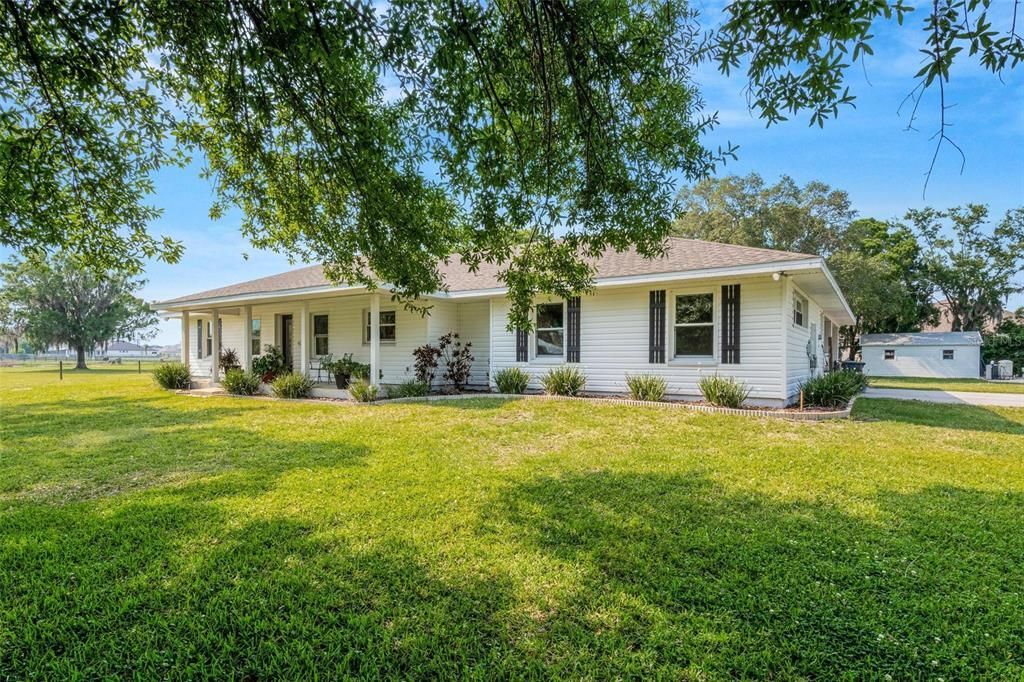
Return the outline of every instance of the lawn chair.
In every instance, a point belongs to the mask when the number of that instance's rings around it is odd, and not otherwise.
[[[333,361],[333,354],[328,354],[326,355],[310,359],[309,366],[310,375],[315,371],[317,383],[321,382],[322,373],[326,373],[328,381],[332,379],[330,371],[328,368]]]

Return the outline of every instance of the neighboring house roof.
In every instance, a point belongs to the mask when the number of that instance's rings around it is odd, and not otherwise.
[[[118,342],[109,343],[106,347],[106,351],[118,351],[122,352],[131,351],[144,351],[145,349],[143,346],[129,342],[117,341]]]
[[[816,255],[679,238],[668,238],[665,256],[651,260],[642,256],[634,248],[621,252],[610,249],[599,257],[586,259],[595,267],[597,279],[602,279],[748,266],[820,258]],[[162,304],[176,304],[228,297],[279,292],[333,286],[320,265],[313,265],[283,273],[226,286],[160,302]],[[472,273],[457,255],[448,263],[440,263],[438,270],[449,291],[456,292],[496,289],[505,287],[498,277],[503,265],[482,262],[477,271]]]
[[[860,342],[862,346],[948,346],[963,345],[978,346],[982,345],[982,338],[981,333],[973,330],[968,332],[936,332],[869,334],[862,335]]]

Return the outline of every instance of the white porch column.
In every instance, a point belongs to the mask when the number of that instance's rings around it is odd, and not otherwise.
[[[211,379],[212,383],[219,383],[219,368],[220,346],[221,342],[220,333],[220,329],[219,314],[217,309],[213,309],[211,317],[212,337],[212,350],[210,359],[211,363]]]
[[[242,346],[240,360],[243,371],[249,371],[251,367],[252,313],[252,309],[250,305],[246,305],[242,307],[242,323],[243,327],[242,334]]]
[[[295,370],[304,375],[308,375],[308,341],[309,307],[308,302],[301,303],[299,331],[299,351],[298,368]]]
[[[181,319],[182,329],[182,335],[180,347],[181,361],[188,369],[190,366],[190,315],[188,311],[183,311]]]
[[[379,380],[380,354],[380,330],[379,326],[380,312],[380,295],[374,292],[370,297],[370,383],[376,385]]]

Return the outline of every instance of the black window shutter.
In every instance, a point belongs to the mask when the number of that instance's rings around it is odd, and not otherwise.
[[[740,364],[740,284],[722,286],[721,307],[721,324],[722,328],[721,339],[721,363],[726,364]]]
[[[649,316],[649,362],[653,364],[664,363],[666,358],[665,343],[666,313],[666,290],[655,290],[649,292],[650,309]]]
[[[580,296],[567,299],[567,311],[566,330],[567,334],[566,345],[566,362],[573,363],[580,363]]]
[[[528,361],[528,351],[529,335],[525,330],[517,329],[516,332],[516,362],[524,362]]]

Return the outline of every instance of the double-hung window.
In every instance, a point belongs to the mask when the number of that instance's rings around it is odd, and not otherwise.
[[[714,356],[714,330],[713,293],[696,294],[676,295],[675,300],[674,331],[674,355],[681,358],[710,357]]]
[[[564,339],[565,322],[564,306],[562,302],[541,304],[536,306],[536,357],[563,357],[565,348]]]
[[[313,315],[314,353],[317,356],[323,356],[328,354],[328,315]]]
[[[804,297],[794,293],[793,298],[793,323],[802,327],[807,327],[807,301]]]
[[[396,333],[397,321],[396,311],[392,310],[388,311],[380,311],[379,326],[380,343],[391,344],[396,342],[397,337]],[[365,322],[364,329],[364,344],[369,344],[371,339],[371,312],[366,310],[363,317]]]
[[[895,349],[884,349],[884,360],[895,360]]]
[[[207,327],[206,340],[206,356],[208,357],[213,354],[213,343],[212,320],[206,322]]]
[[[952,349],[943,349],[942,354],[943,360],[954,360],[955,356],[955,351]]]

